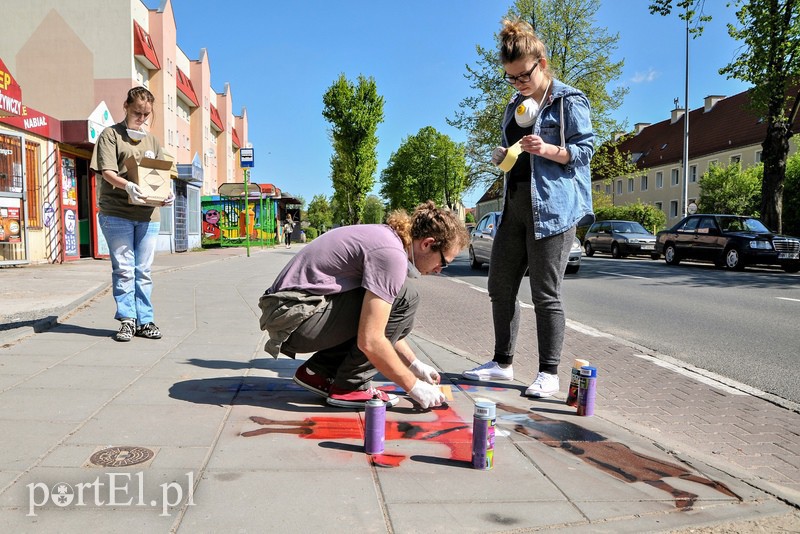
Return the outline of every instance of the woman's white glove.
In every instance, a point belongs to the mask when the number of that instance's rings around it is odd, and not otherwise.
[[[495,165],[499,165],[505,158],[507,153],[507,149],[503,147],[496,147],[492,153],[491,160]]]
[[[439,406],[445,401],[445,396],[437,386],[424,382],[418,379],[410,391],[408,391],[408,395],[424,409]]]
[[[169,206],[173,205],[175,198],[174,194],[171,191],[170,194],[163,202],[163,206]]]
[[[419,379],[431,384],[438,384],[440,381],[440,375],[433,367],[420,361],[419,359],[415,359],[409,367],[413,374]]]
[[[128,181],[125,186],[125,189],[130,199],[131,203],[139,205],[145,205],[146,196],[144,196],[141,190],[137,184],[131,181]]]

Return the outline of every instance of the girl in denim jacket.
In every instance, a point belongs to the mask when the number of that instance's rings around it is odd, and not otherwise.
[[[490,264],[488,285],[493,314],[495,345],[493,361],[462,373],[465,378],[473,380],[513,380],[512,364],[519,325],[520,309],[517,294],[525,272],[529,270],[532,298],[535,310],[539,359],[538,375],[524,394],[533,397],[549,397],[559,391],[558,365],[560,361],[565,329],[565,318],[560,295],[561,285],[577,226],[593,223],[591,195],[590,161],[594,151],[589,102],[582,92],[554,79],[549,71],[545,46],[527,22],[503,20],[499,55],[505,71],[504,80],[518,89],[505,111],[502,123],[503,146],[493,151],[492,160],[506,170],[503,215],[495,237]]]

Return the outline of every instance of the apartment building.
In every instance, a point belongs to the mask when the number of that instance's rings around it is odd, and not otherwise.
[[[95,176],[88,167],[95,140],[104,127],[124,119],[123,102],[129,88],[144,84],[157,98],[149,128],[161,141],[167,153],[175,160],[178,171],[172,182],[176,200],[174,206],[162,208],[158,251],[182,251],[201,245],[200,196],[217,194],[220,184],[244,180],[238,157],[239,147],[248,146],[248,127],[246,110],[236,113],[229,83],[219,93],[211,86],[211,67],[206,49],[187,54],[179,46],[171,0],[164,0],[158,9],[150,9],[140,0],[4,0],[2,10],[2,33],[0,57],[24,93],[23,109],[29,113],[25,122],[13,117],[0,118],[0,142],[7,138],[15,148],[10,167],[26,177],[20,190],[0,191],[0,195],[17,195],[22,206],[25,249],[6,255],[0,245],[0,261],[60,261],[83,257],[101,257],[108,253],[102,234],[98,231]],[[48,132],[41,132],[41,121],[48,123]],[[46,118],[32,120],[31,111]]]
[[[616,177],[609,181],[600,179],[593,179],[593,191],[606,193],[612,197],[614,205],[624,205],[640,201],[658,207],[666,214],[668,227],[678,222],[683,215],[683,193],[684,109],[673,109],[669,119],[655,124],[636,123],[632,137],[620,143],[620,151],[630,153],[633,161],[644,172],[636,177]],[[727,97],[718,95],[706,96],[703,107],[689,111],[687,206],[697,202],[700,192],[699,179],[714,165],[727,165],[738,162],[745,168],[761,163],[762,146],[766,133],[766,123],[750,106],[749,91]],[[792,141],[791,152],[798,150],[796,144]],[[800,124],[799,119],[794,125],[796,129]]]

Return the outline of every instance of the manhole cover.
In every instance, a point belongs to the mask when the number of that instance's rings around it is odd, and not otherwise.
[[[155,453],[151,450],[143,447],[112,447],[98,451],[91,456],[89,462],[97,466],[108,467],[121,467],[139,464],[149,461],[153,458]]]

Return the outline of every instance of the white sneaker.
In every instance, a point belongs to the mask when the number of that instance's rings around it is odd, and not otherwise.
[[[539,372],[536,379],[531,386],[526,389],[525,396],[540,398],[549,397],[558,392],[560,388],[559,379],[558,375],[541,372]]]
[[[491,361],[473,369],[464,371],[461,375],[466,379],[479,381],[494,380],[513,380],[513,368],[510,364],[507,368],[501,368],[495,361]]]

